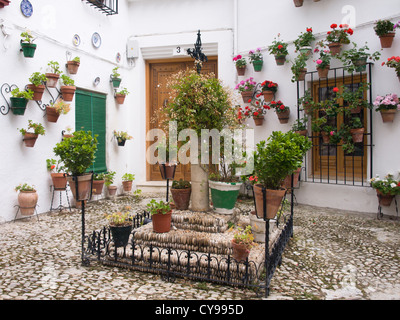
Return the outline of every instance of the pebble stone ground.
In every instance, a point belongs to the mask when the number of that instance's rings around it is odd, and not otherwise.
[[[81,266],[81,213],[78,209],[55,211],[39,215],[39,222],[36,216],[0,224],[0,300],[176,300],[180,299],[191,300],[380,300],[400,300],[400,222],[388,217],[378,220],[375,215],[340,211],[303,205],[295,205],[294,235],[285,250],[282,263],[272,278],[270,297],[257,296],[254,291],[212,284],[178,279],[173,283],[166,282],[157,275],[104,266],[93,261],[89,267]],[[133,210],[142,210],[147,196],[142,195],[137,199],[133,196],[89,202],[86,209],[86,229],[89,233],[107,224],[103,213],[119,210],[126,205],[131,205]],[[251,210],[250,202],[242,201],[237,203],[245,215]]]

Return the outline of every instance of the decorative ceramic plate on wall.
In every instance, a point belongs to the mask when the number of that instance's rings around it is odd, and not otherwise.
[[[33,13],[33,7],[29,0],[22,0],[21,4],[20,5],[21,10],[22,14],[26,17],[30,17]]]
[[[81,41],[79,35],[77,34],[75,34],[73,38],[73,43],[75,46],[79,46]]]
[[[99,48],[101,45],[101,39],[100,35],[96,32],[92,35],[92,43],[94,47]]]

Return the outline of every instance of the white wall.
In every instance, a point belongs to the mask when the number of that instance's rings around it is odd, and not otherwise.
[[[107,94],[107,163],[109,170],[117,171],[117,185],[123,173],[128,171],[136,174],[137,182],[145,180],[145,147],[146,107],[145,60],[157,58],[174,58],[171,49],[178,45],[193,47],[196,40],[197,30],[201,30],[204,49],[210,54],[218,54],[218,76],[228,85],[234,87],[238,80],[232,59],[237,53],[247,54],[250,49],[263,48],[265,64],[261,73],[255,73],[249,68],[244,78],[254,76],[256,81],[272,80],[279,83],[278,97],[292,108],[292,117],[288,125],[279,124],[275,114],[270,111],[263,126],[255,128],[256,142],[267,138],[273,130],[288,131],[295,119],[296,85],[291,82],[290,64],[278,67],[266,50],[279,32],[283,40],[290,42],[290,59],[295,57],[292,42],[307,27],[311,27],[320,38],[325,36],[331,23],[341,23],[348,13],[341,11],[348,4],[354,7],[356,21],[355,32],[351,39],[361,45],[367,40],[371,51],[380,50],[379,40],[372,29],[374,20],[388,17],[395,21],[400,20],[400,3],[395,0],[385,0],[377,2],[372,0],[336,1],[323,0],[316,2],[305,0],[303,7],[295,8],[293,1],[251,0],[177,0],[119,1],[119,15],[106,16],[81,1],[41,0],[31,0],[34,7],[34,15],[28,19],[23,16],[16,0],[0,11],[0,19],[4,20],[12,34],[5,40],[0,32],[0,84],[7,83],[24,87],[28,82],[28,77],[35,71],[45,71],[48,60],[58,60],[63,67],[66,60],[66,50],[81,57],[82,62],[78,74],[73,77],[78,87]],[[0,162],[0,200],[1,206],[0,220],[13,220],[16,210],[17,198],[14,187],[20,183],[27,182],[36,186],[39,193],[39,212],[46,212],[50,207],[51,194],[49,188],[51,181],[44,161],[53,156],[52,148],[61,138],[61,131],[68,125],[74,126],[74,101],[71,114],[61,116],[56,124],[46,122],[44,114],[34,102],[29,102],[25,116],[0,115],[0,150],[2,156]],[[298,202],[370,212],[376,212],[377,204],[372,188],[356,188],[304,183],[296,195]],[[393,148],[400,133],[399,114],[393,124],[383,124],[378,113],[374,113],[374,172],[382,175],[400,169],[398,148]],[[400,93],[400,85],[393,70],[380,66],[380,61],[373,66],[373,97],[391,92]],[[122,59],[119,63],[124,85],[131,92],[124,105],[116,105],[113,98],[113,92],[108,80],[116,61],[116,53],[121,52]],[[22,138],[17,129],[27,125],[28,118],[45,124],[47,134],[39,138],[34,148],[30,149],[23,146]],[[25,59],[19,51],[19,35],[25,27],[31,29],[37,37],[38,49],[33,59]],[[128,62],[125,55],[126,41],[130,38],[137,40],[139,45],[139,57],[132,63]],[[114,129],[127,131],[135,138],[119,149],[111,136]],[[382,50],[382,59],[399,54],[400,35],[395,38],[393,48]],[[91,43],[91,35],[96,31],[102,36],[102,46],[96,50]],[[81,37],[81,45],[75,48],[71,42],[75,33]],[[316,199],[315,191],[327,190],[328,196]],[[101,78],[99,86],[93,87],[93,81],[97,76]],[[315,70],[314,63],[310,59],[308,69]],[[357,195],[359,200],[349,200],[351,195]],[[0,105],[6,104],[0,95]],[[341,64],[336,60],[332,66]],[[253,121],[248,121],[249,126],[253,126]],[[158,48],[162,53],[156,55]],[[394,214],[393,206],[389,211]]]

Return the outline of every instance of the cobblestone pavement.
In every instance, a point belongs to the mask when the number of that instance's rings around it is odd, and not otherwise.
[[[300,205],[295,205],[294,235],[285,250],[281,266],[277,269],[272,279],[270,296],[266,298],[257,296],[254,291],[200,282],[177,279],[174,283],[164,282],[158,275],[104,266],[93,262],[87,267],[81,265],[81,211],[76,209],[50,212],[33,217],[0,224],[0,300],[125,300],[130,299],[145,300],[177,300],[183,298],[189,300],[262,300],[312,300],[359,299],[363,300],[400,299],[400,224],[398,220],[386,218],[379,220],[373,215],[346,212]],[[88,203],[86,210],[86,231],[90,232],[106,225],[104,213],[119,210],[122,206],[129,205],[141,211],[144,207],[144,195],[137,200],[133,197],[120,197],[115,200],[101,200]],[[237,204],[247,214],[251,207],[242,201]]]

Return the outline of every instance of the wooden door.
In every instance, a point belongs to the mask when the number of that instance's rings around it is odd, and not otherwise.
[[[194,60],[189,58],[190,59],[164,60],[150,61],[146,63],[147,75],[147,121],[146,130],[160,128],[159,123],[160,121],[154,117],[154,113],[161,107],[167,104],[169,95],[166,86],[167,81],[170,76],[175,73],[185,69],[194,67]],[[148,181],[158,181],[162,180],[158,164],[154,165],[147,163],[147,172],[146,176]],[[180,180],[178,179],[190,180],[190,164],[186,165],[179,164],[176,170],[175,179]],[[204,73],[213,73],[217,76],[217,67],[218,65],[216,57],[209,57],[208,62],[204,63],[201,72]],[[147,148],[154,142],[147,142]]]

